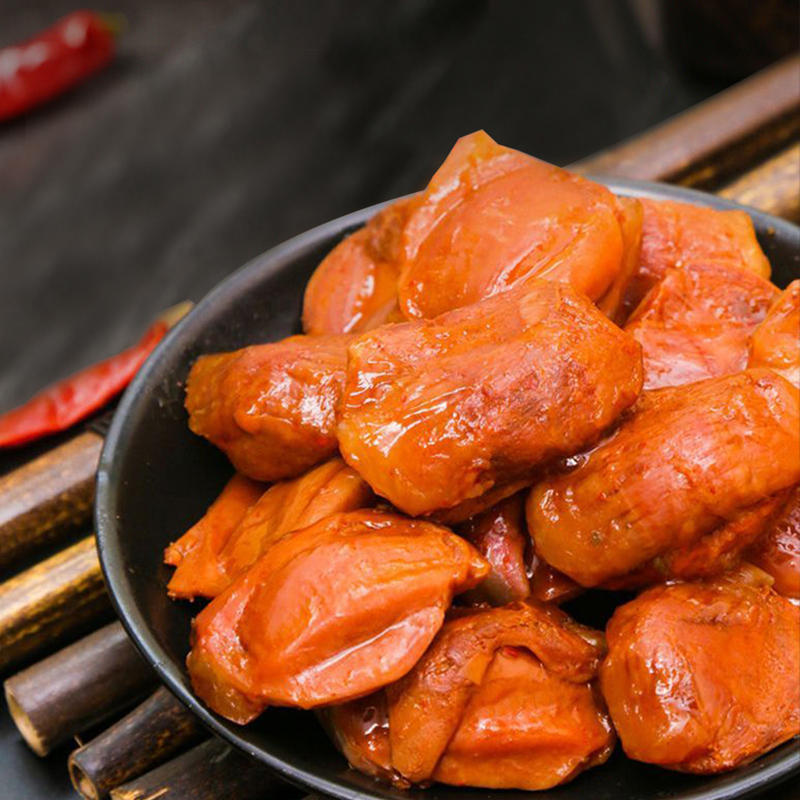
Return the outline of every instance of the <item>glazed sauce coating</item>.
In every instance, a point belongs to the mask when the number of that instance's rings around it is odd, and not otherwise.
[[[294,336],[276,343],[250,346],[231,353],[202,356],[193,365],[187,381],[185,402],[191,430],[207,439],[227,454],[237,471],[256,480],[273,481],[295,476],[335,454],[337,446],[335,434],[335,412],[343,384],[349,338],[345,336]]]
[[[350,345],[346,381],[337,433],[343,458],[382,496],[407,514],[420,515],[452,508],[497,488],[531,477],[535,469],[547,461],[576,452],[591,443],[637,398],[641,383],[640,347],[583,297],[564,285],[533,279],[523,292],[508,292],[433,319],[387,326],[360,336]]]
[[[691,583],[654,587],[615,611],[607,629],[609,654],[600,668],[601,687],[624,750],[631,758],[683,771],[712,774],[746,763],[800,732],[800,694],[797,689],[800,672],[800,610],[766,586],[751,585],[733,580],[719,580],[707,584]]]
[[[585,457],[579,467],[568,474],[552,477],[533,488],[526,507],[528,526],[539,553],[553,566],[586,587],[596,586],[627,574],[674,548],[688,547],[758,502],[796,483],[800,477],[800,416],[798,393],[787,381],[769,370],[749,370],[739,374],[682,386],[646,392],[615,433]]]
[[[165,562],[178,566],[168,585],[170,596],[188,598],[199,596],[215,597],[259,558],[274,543],[289,532],[306,527],[333,513],[370,507],[374,498],[367,484],[337,457],[315,468],[300,477],[279,482],[264,491],[263,484],[255,484],[259,488],[241,513],[234,513],[232,509],[223,520],[219,520],[218,508],[234,505],[227,488],[202,520],[167,551],[167,557],[173,549],[183,547],[183,542],[201,532],[199,546],[193,548],[191,556],[178,563],[165,556]],[[240,482],[249,480],[239,477]]]
[[[690,269],[696,266],[721,265],[750,272],[765,279],[770,278],[771,268],[757,240],[751,219],[745,212],[737,210],[722,211],[686,203],[671,201],[660,201],[642,198],[643,216],[640,266],[626,293],[625,303],[632,311],[655,284],[664,278],[669,269]]]
[[[438,630],[454,594],[474,587],[488,572],[489,566],[467,542],[439,526],[378,511],[360,511],[330,515],[316,524],[281,539],[196,617],[193,630],[193,648],[186,661],[195,691],[213,710],[240,724],[254,718],[270,704],[307,708],[341,702],[369,693],[403,675],[418,660]]]
[[[594,300],[606,293],[623,267],[624,244],[616,198],[604,187],[522,153],[499,145],[481,130],[459,140],[426,189],[409,218],[403,233],[403,260],[398,289],[401,309],[407,318],[432,317],[521,285],[534,276],[565,282]]]
[[[769,282],[752,273],[725,265],[714,264],[680,269],[670,269],[646,296],[624,328],[642,345],[645,378],[644,389],[652,389],[683,384],[739,372],[747,367],[751,336],[778,295],[778,290]]]

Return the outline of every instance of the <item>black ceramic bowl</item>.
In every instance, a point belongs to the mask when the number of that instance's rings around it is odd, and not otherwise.
[[[349,769],[311,713],[272,708],[251,725],[240,727],[210,712],[192,693],[184,664],[189,645],[190,620],[199,606],[169,600],[164,589],[171,571],[162,564],[163,548],[200,517],[232,471],[225,458],[209,444],[190,433],[183,405],[183,380],[197,355],[278,339],[298,331],[303,288],[316,265],[340,238],[365,222],[380,206],[374,206],[320,226],[254,259],[211,292],[161,343],[122,398],[101,457],[97,482],[96,519],[100,556],[109,590],[126,630],[165,683],[213,731],[295,783],[332,796],[349,800],[388,798],[395,800],[450,800],[479,797],[489,800],[603,800],[669,798],[717,800],[743,797],[783,780],[800,768],[800,755],[791,741],[752,764],[725,775],[703,778],[666,771],[625,759],[619,747],[608,763],[585,773],[566,786],[540,793],[467,790],[436,786],[424,791],[400,792]],[[773,264],[775,281],[785,286],[800,270],[800,228],[755,211],[750,211],[762,245]],[[622,194],[682,200],[727,209],[736,205],[711,196],[663,185],[608,180],[611,189]]]

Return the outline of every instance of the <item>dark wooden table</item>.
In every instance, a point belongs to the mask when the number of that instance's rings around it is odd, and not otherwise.
[[[185,298],[196,299],[245,260],[292,235],[340,214],[420,187],[459,135],[483,126],[500,141],[558,163],[568,163],[648,127],[722,89],[726,81],[699,81],[681,72],[661,47],[655,2],[482,2],[478,0],[296,0],[292,2],[115,0],[100,5],[126,13],[129,23],[116,64],[104,75],[66,99],[0,131],[0,412],[22,400],[44,384],[127,345],[161,309]],[[71,798],[63,751],[41,761],[21,743],[4,707],[0,711],[0,797]],[[66,0],[0,0],[0,45],[28,35],[75,7]]]

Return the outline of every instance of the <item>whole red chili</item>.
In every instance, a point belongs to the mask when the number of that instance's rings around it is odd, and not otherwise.
[[[89,11],[82,10],[70,14],[45,31],[23,43],[0,50],[0,120],[16,117],[74,87],[105,67],[113,58],[115,46],[113,29],[107,18]]]
[[[0,416],[0,448],[21,445],[44,436],[64,430],[98,410],[126,386],[167,331],[170,324],[162,319],[152,325],[136,345],[108,359],[87,368],[45,389],[23,405]]]

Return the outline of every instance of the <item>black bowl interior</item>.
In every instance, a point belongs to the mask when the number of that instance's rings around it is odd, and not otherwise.
[[[215,289],[165,338],[124,395],[107,438],[98,473],[96,519],[100,555],[108,587],[124,626],[166,685],[215,732],[284,775],[289,780],[337,798],[391,798],[398,800],[446,800],[479,796],[488,800],[543,800],[679,798],[741,798],[785,778],[800,767],[800,755],[792,741],[748,766],[726,775],[704,778],[665,771],[626,759],[619,748],[608,764],[583,774],[566,786],[540,793],[475,791],[436,786],[427,790],[403,792],[388,788],[348,768],[311,713],[272,709],[247,727],[236,726],[210,712],[192,693],[184,665],[189,645],[190,620],[199,606],[167,599],[165,587],[170,571],[161,562],[164,547],[200,517],[232,471],[225,458],[209,444],[190,433],[183,405],[183,380],[197,355],[278,339],[297,331],[303,288],[315,266],[341,237],[360,225],[378,209],[378,205],[341,218],[302,235],[254,259]],[[783,286],[800,273],[800,228],[750,209],[761,243],[773,265],[775,281]],[[619,194],[678,199],[724,209],[738,206],[718,198],[674,187],[609,179],[604,182]]]

